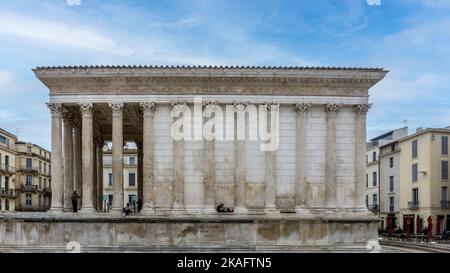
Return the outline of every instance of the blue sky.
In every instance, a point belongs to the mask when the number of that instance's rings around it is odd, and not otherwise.
[[[17,134],[21,140],[33,142],[50,149],[50,114],[44,103],[48,100],[48,91],[34,76],[31,69],[36,66],[59,65],[130,64],[241,65],[295,65],[383,67],[390,71],[387,77],[370,91],[372,107],[368,115],[368,139],[389,130],[403,126],[406,119],[411,132],[417,127],[444,127],[450,124],[450,0],[296,0],[292,1],[250,0],[149,1],[49,0],[2,1],[0,9],[0,127]],[[369,5],[368,3],[381,1],[381,5]]]

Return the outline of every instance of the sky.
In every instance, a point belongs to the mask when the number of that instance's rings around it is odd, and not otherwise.
[[[381,67],[390,71],[385,79],[369,90],[372,105],[367,117],[367,135],[369,139],[387,131],[407,125],[411,134],[418,127],[445,127],[450,125],[450,0],[284,0],[183,0],[145,1],[123,0],[24,0],[2,1],[0,8],[0,127],[18,135],[20,140],[32,142],[45,148],[50,149],[50,114],[44,103],[48,101],[48,90],[34,75],[31,69],[37,66],[70,65],[247,65]]]

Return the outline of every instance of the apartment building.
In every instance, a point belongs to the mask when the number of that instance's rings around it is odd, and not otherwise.
[[[126,146],[123,151],[124,166],[123,191],[123,196],[124,204],[130,203],[131,207],[137,202],[138,180],[138,158],[137,149],[130,147]],[[103,199],[107,206],[102,206],[105,208],[111,208],[114,195],[113,183],[112,166],[112,151],[109,145],[104,147],[103,154]]]
[[[45,211],[49,209],[51,204],[51,153],[47,150],[35,144],[18,141],[16,144],[17,157],[16,155],[16,185],[17,189],[16,208],[17,211]]]
[[[450,203],[448,199],[449,175],[449,158],[448,145],[450,134],[450,127],[440,129],[431,128],[425,129],[418,129],[416,133],[399,140],[400,158],[400,208],[399,212],[401,225],[405,230],[406,226],[406,219],[410,217],[411,229],[412,233],[421,232],[422,228],[427,225],[427,219],[431,215],[434,227],[439,226],[440,231],[450,228]],[[434,228],[433,233],[437,232]]]
[[[0,128],[0,212],[6,212],[15,210],[15,201],[16,197],[15,182],[15,172],[16,154],[15,145],[17,140],[16,136]]]

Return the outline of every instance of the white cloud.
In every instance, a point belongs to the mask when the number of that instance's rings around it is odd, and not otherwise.
[[[8,71],[0,71],[0,89],[8,84],[13,80],[14,76],[14,74],[12,72]],[[0,94],[2,93],[1,89],[0,90]]]
[[[92,29],[86,27],[45,20],[32,19],[28,17],[19,16],[14,14],[0,13],[0,33],[4,34],[17,36],[42,42],[55,46],[61,46],[87,50],[92,50],[121,55],[131,54],[127,48],[120,47],[115,40],[107,36],[103,35]]]
[[[72,6],[80,6],[81,4],[81,0],[66,0],[67,5]]]
[[[422,4],[428,7],[435,8],[450,8],[450,1],[448,0],[420,0]]]

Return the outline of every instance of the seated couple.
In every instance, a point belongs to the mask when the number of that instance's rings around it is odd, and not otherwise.
[[[216,209],[218,213],[233,213],[234,211],[234,209],[232,208],[225,207],[223,203],[221,203]]]

